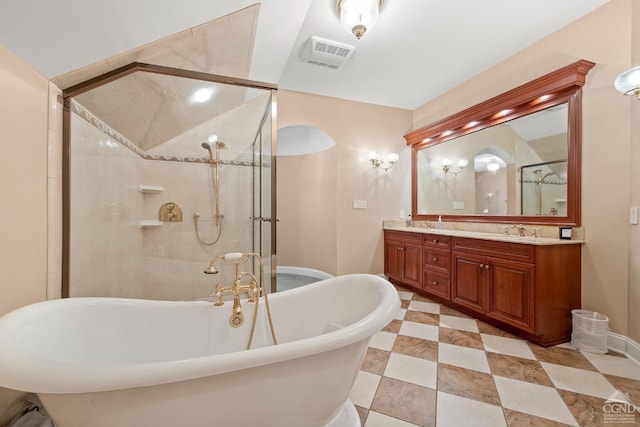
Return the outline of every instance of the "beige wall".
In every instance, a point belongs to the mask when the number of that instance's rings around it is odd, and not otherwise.
[[[583,246],[582,267],[582,299],[584,308],[601,312],[609,316],[611,330],[623,335],[628,335],[636,341],[640,341],[638,289],[640,284],[637,272],[640,258],[629,256],[640,252],[640,238],[629,239],[630,233],[637,237],[638,227],[628,225],[628,212],[631,198],[636,205],[640,204],[640,188],[635,184],[632,194],[632,182],[638,183],[639,152],[632,143],[632,121],[634,141],[638,138],[637,123],[638,101],[621,95],[612,87],[616,75],[638,63],[632,62],[632,51],[638,60],[638,34],[632,40],[632,16],[638,21],[640,7],[633,8],[632,0],[613,0],[601,8],[542,40],[413,112],[415,129],[482,101],[580,59],[585,59],[598,63],[588,75],[583,93],[582,222],[586,230],[587,244]],[[636,273],[630,280],[629,270]]]
[[[333,274],[344,274],[356,272],[383,273],[382,220],[398,218],[399,209],[410,213],[410,150],[406,145],[403,135],[409,131],[411,126],[411,111],[295,92],[280,89],[278,100],[278,128],[298,124],[315,126],[330,135],[336,143],[335,164],[336,182],[335,229],[329,237],[335,242],[336,250],[316,251],[317,260],[299,260],[304,266],[323,265],[330,266],[335,265],[335,271],[327,271]],[[370,151],[400,153],[400,160],[387,172],[373,169],[367,158]],[[327,221],[325,211],[310,211],[304,219],[306,227],[322,227]],[[279,224],[278,247],[282,246],[281,239],[306,239],[292,235],[286,235]],[[352,209],[353,199],[367,200],[367,209]],[[279,202],[287,196],[279,193],[278,216],[286,215],[287,205]],[[288,261],[287,256],[278,259],[278,265],[285,265]],[[309,245],[314,245],[313,241],[304,241]],[[318,170],[310,170],[306,173],[314,173]]]
[[[47,153],[48,81],[6,49],[0,45],[0,152],[0,179],[3,197],[2,221],[0,227],[3,244],[0,248],[0,265],[3,275],[0,285],[0,315],[18,307],[46,298],[47,250]]]
[[[2,221],[0,228],[3,243],[0,249],[0,268],[2,275],[0,282],[0,316],[18,307],[46,299],[47,259],[47,179],[48,81],[2,46],[0,47],[0,135],[0,177],[3,198]],[[21,394],[8,390],[0,389],[0,426],[12,415],[6,411]]]
[[[278,156],[277,162],[277,245],[278,265],[295,266],[317,269],[335,275],[337,270],[337,246],[336,242],[337,222],[337,148],[334,147],[317,153],[292,156]]]

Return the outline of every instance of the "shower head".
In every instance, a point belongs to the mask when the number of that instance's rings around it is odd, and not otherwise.
[[[211,145],[209,143],[205,142],[204,141],[201,145],[203,148],[207,150],[209,154],[209,158],[212,163],[213,161],[213,154],[211,149]]]
[[[217,268],[213,265],[213,261],[204,271],[205,274],[216,274],[219,272]]]

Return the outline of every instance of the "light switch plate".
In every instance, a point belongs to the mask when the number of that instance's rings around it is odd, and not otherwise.
[[[632,207],[630,208],[629,217],[629,223],[632,225],[638,225],[639,221],[639,207]]]
[[[367,200],[362,200],[354,199],[353,202],[353,208],[356,209],[366,209],[367,207]]]

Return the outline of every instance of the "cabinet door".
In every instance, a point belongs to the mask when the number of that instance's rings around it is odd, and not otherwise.
[[[422,246],[407,243],[403,243],[402,246],[403,263],[402,268],[402,280],[405,284],[413,286],[418,288],[422,288],[421,279],[422,269]]]
[[[402,281],[402,246],[399,241],[391,240],[385,240],[384,245],[384,257],[385,261],[384,266],[384,270],[385,274],[390,280],[400,282]]]
[[[532,331],[533,322],[534,282],[534,268],[532,264],[493,258],[487,258],[487,264],[489,268],[487,272],[488,293],[487,314],[494,318],[521,328]]]
[[[485,302],[485,285],[484,281],[485,269],[485,256],[464,253],[453,252],[453,256],[452,273],[453,281],[451,300],[456,303],[471,308],[480,312],[484,312]]]

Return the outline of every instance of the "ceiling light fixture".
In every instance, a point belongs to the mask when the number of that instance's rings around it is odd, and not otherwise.
[[[361,39],[362,36],[375,25],[378,19],[383,0],[337,0],[336,7],[341,20],[342,25],[346,30],[354,35],[357,39]]]
[[[640,100],[640,67],[636,67],[622,73],[618,75],[614,82],[614,87],[620,92],[626,95],[634,95]]]
[[[500,165],[496,159],[494,158],[492,158],[487,164],[487,170],[493,172],[494,174],[500,169]]]

